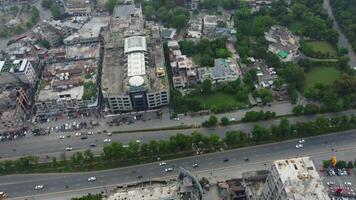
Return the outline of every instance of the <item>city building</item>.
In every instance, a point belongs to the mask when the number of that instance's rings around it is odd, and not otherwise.
[[[171,40],[166,43],[168,44],[167,45],[169,50],[169,55],[170,65],[172,70],[172,74],[173,86],[177,89],[183,89],[188,88],[196,84],[197,82],[197,72],[196,67],[192,59],[187,57],[186,55],[182,55],[179,44],[176,40]]]
[[[18,81],[24,84],[28,84],[30,85],[34,84],[34,83],[36,79],[36,74],[35,70],[32,65],[31,62],[26,59],[21,59],[23,60],[19,60],[9,61],[11,60],[0,61],[0,83],[3,84],[18,82]]]
[[[152,109],[167,105],[169,102],[169,87],[164,64],[163,47],[158,34],[158,38],[147,38],[144,36],[134,36],[123,38],[120,45],[111,49],[106,49],[103,68],[102,83],[102,93],[107,103],[107,107],[111,113]]]
[[[298,50],[300,46],[299,42],[299,38],[293,35],[286,27],[275,25],[271,27],[269,31],[265,33],[265,39],[272,44],[269,45],[269,46],[268,50],[277,55],[281,60],[285,62],[292,61],[299,57],[299,50]]]
[[[313,200],[329,200],[330,198],[326,192],[317,170],[314,165],[310,157],[301,157],[290,159],[278,160],[273,163],[268,176],[260,197],[259,200],[304,200],[308,199]]]
[[[217,26],[217,16],[213,15],[206,15],[203,19],[203,33],[206,34],[206,35],[215,33],[215,30]]]
[[[121,35],[116,37],[111,37],[110,39],[113,39],[123,37],[127,37],[133,35],[142,33],[144,29],[144,22],[142,10],[141,8],[137,8],[134,4],[130,4],[126,5],[120,5],[115,7],[110,23],[110,33],[107,34],[110,34],[115,33]]]
[[[98,69],[98,59],[87,59],[85,60],[79,60],[70,62],[49,64],[45,68],[42,74],[42,78],[38,95],[36,100],[37,114],[40,115],[52,115],[60,113],[66,113],[84,111],[96,109],[98,105],[99,94],[97,77]]]
[[[92,17],[89,22],[85,23],[78,31],[70,35],[63,40],[63,43],[66,45],[86,44],[90,44],[99,42],[100,40],[100,34],[103,28],[104,29],[108,29],[109,19],[108,17]]]
[[[212,67],[202,67],[198,68],[198,74],[200,81],[201,82],[202,82],[206,79],[210,79],[211,80],[214,85],[214,83],[225,82],[229,82],[234,81],[240,77],[241,73],[241,72],[238,65],[234,59],[230,58],[224,59],[220,58],[214,60],[214,66]]]
[[[177,30],[173,28],[162,28],[161,31],[161,37],[166,40],[170,40],[174,39],[174,38],[176,35]]]
[[[66,13],[70,15],[90,15],[91,11],[90,2],[89,0],[64,0],[64,7],[65,13]]]

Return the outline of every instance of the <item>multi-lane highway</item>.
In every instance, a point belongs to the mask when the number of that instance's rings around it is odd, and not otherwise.
[[[354,160],[356,151],[356,130],[321,136],[311,138],[307,138],[302,149],[296,149],[295,146],[297,142],[296,140],[235,150],[184,158],[170,161],[167,161],[167,167],[172,167],[175,169],[180,166],[185,167],[197,173],[199,171],[210,170],[232,166],[241,166],[245,169],[253,169],[253,165],[267,163],[273,160],[284,158],[310,155],[314,158],[324,159],[328,158],[333,154],[339,155],[339,154]],[[161,167],[156,163],[149,163],[151,164],[140,165],[127,168],[123,168],[103,171],[82,173],[54,174],[24,175],[0,176],[0,188],[8,193],[11,198],[22,199],[29,197],[40,195],[46,199],[47,196],[52,194],[58,197],[67,193],[78,191],[86,191],[89,187],[91,191],[99,188],[101,189],[106,186],[130,182],[139,181],[138,176],[142,176],[142,179],[150,179],[176,175],[176,170],[170,173],[164,172],[165,167]],[[99,179],[94,182],[88,182],[87,178],[91,176],[95,176]],[[35,190],[34,185],[43,184],[44,190]],[[200,166],[193,170],[192,165],[196,163]],[[229,162],[222,162],[228,157]],[[250,159],[244,162],[245,157]],[[64,188],[68,184],[68,189]]]
[[[107,134],[97,134],[91,135],[85,140],[81,140],[80,137],[75,137],[73,133],[65,133],[67,134],[71,134],[71,138],[58,139],[59,136],[66,134],[54,132],[54,133],[48,136],[28,137],[12,141],[8,141],[0,143],[0,157],[3,159],[13,158],[26,155],[39,155],[45,159],[46,155],[53,156],[58,156],[65,151],[63,150],[68,146],[72,146],[74,151],[79,150],[90,149],[89,145],[95,143],[98,147],[92,148],[93,152],[99,154],[101,151],[104,144],[103,139],[108,138]],[[243,123],[229,126],[206,129],[207,128],[162,131],[142,132],[128,133],[114,134],[111,136],[111,140],[120,142],[125,144],[131,141],[140,140],[143,142],[147,142],[151,140],[165,140],[177,133],[190,134],[194,131],[198,131],[204,134],[209,134],[215,133],[223,137],[225,133],[230,130],[241,130],[249,133],[255,123]],[[292,124],[298,121],[307,121],[316,119],[319,115],[313,116],[301,116],[288,118]],[[268,121],[256,122],[256,124],[267,127],[273,124],[278,124],[280,120],[270,120]],[[355,112],[352,110],[339,113],[339,115],[349,115]],[[325,114],[324,117],[331,117],[337,114]]]

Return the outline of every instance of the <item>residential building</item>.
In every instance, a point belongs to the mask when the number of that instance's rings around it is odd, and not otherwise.
[[[12,61],[8,60],[4,61],[0,61],[0,83],[4,84],[18,82],[18,81],[24,84],[33,85],[36,79],[36,74],[35,70],[32,65],[31,62],[26,59],[21,59],[23,60],[16,60]]]
[[[187,55],[182,55],[179,44],[176,40],[171,40],[166,43],[168,44],[167,45],[169,50],[169,55],[170,65],[172,70],[172,74],[173,86],[177,89],[183,89],[188,88],[196,84],[197,82],[197,77],[198,79],[196,67],[192,59],[186,56]]]
[[[292,61],[299,57],[299,50],[298,50],[300,46],[299,42],[299,38],[293,35],[286,27],[275,25],[271,27],[269,31],[265,33],[265,38],[268,42],[272,43],[269,46],[268,50],[277,55],[278,55],[281,60],[285,62]]]
[[[67,14],[72,15],[90,15],[91,11],[90,1],[88,0],[63,0],[64,2],[64,9]]]
[[[290,159],[278,160],[273,163],[268,176],[266,182],[259,199],[262,200],[304,200],[308,199],[313,200],[329,200],[330,198],[326,192],[317,170],[314,165],[310,157],[302,157]]]
[[[161,31],[161,37],[166,40],[173,40],[176,35],[177,30],[173,28],[162,28]]]
[[[200,81],[201,82],[202,82],[206,79],[210,79],[213,83],[228,82],[234,81],[240,77],[241,73],[241,72],[237,63],[234,59],[230,58],[224,59],[220,58],[214,60],[214,66],[212,67],[202,67],[198,68],[198,74]]]
[[[9,109],[5,111],[0,111],[0,133],[9,132],[14,132],[20,130],[24,128],[25,114],[24,116],[23,110],[18,107],[15,107],[15,109]]]
[[[129,36],[142,34],[144,30],[144,22],[143,15],[141,7],[137,7],[133,4],[130,4],[126,5],[120,5],[115,7],[112,17],[110,21],[110,34],[114,34],[112,33],[123,35],[116,38],[125,37],[129,37]],[[114,40],[115,37],[110,38]]]
[[[206,35],[215,33],[215,30],[217,26],[217,16],[213,15],[206,15],[203,19],[203,33],[206,34]]]

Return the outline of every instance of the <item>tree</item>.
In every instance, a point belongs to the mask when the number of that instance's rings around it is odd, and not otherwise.
[[[305,78],[305,74],[303,68],[299,67],[298,65],[292,64],[288,64],[285,68],[281,70],[281,75],[284,79],[285,81],[291,85],[295,85],[296,89],[301,90],[304,84]]]
[[[39,17],[39,12],[37,8],[34,6],[32,6],[31,11],[31,21],[34,25],[35,24],[38,22],[40,15]]]
[[[52,4],[50,7],[50,9],[52,16],[56,19],[58,19],[61,15],[60,7],[56,4]]]
[[[100,194],[90,194],[80,197],[73,198],[70,200],[102,200],[102,195]]]
[[[293,107],[292,112],[296,115],[300,115],[303,113],[304,107],[302,105],[298,105]]]
[[[218,120],[216,116],[215,115],[211,115],[213,116],[210,116],[208,120],[204,122],[203,122],[202,126],[205,127],[209,127],[216,126],[218,122]]]
[[[347,164],[347,168],[350,169],[354,168],[354,165],[352,161],[349,161]]]
[[[315,114],[319,112],[320,111],[319,106],[318,106],[314,104],[307,104],[304,109],[304,113],[308,115],[309,114]]]
[[[185,26],[188,20],[188,17],[186,15],[182,14],[176,16],[174,16],[173,23],[172,22],[172,27],[173,27],[179,30]]]
[[[212,83],[210,79],[205,79],[202,84],[202,92],[207,95],[208,94],[210,94],[212,90]]]
[[[85,152],[84,150],[83,158],[86,163],[89,163],[93,161],[94,159],[94,155],[91,150],[86,150]]]
[[[43,8],[49,9],[53,3],[53,0],[42,0],[41,5]]]
[[[46,49],[50,49],[50,44],[47,40],[43,39],[42,39],[37,42],[39,42],[41,46],[45,47]]]
[[[252,132],[252,136],[255,142],[258,143],[263,141],[269,138],[269,129],[264,128],[258,125],[254,125]]]
[[[106,9],[111,13],[113,13],[115,6],[118,5],[119,1],[117,0],[107,0],[105,6]]]
[[[323,160],[323,167],[325,168],[329,168],[331,165],[331,161],[329,160]]]
[[[273,100],[272,93],[269,89],[263,88],[259,89],[255,91],[255,96],[261,98],[262,102],[265,103],[271,102]]]
[[[222,117],[221,119],[221,123],[220,124],[224,126],[226,126],[230,124],[230,122],[228,118],[226,117]]]

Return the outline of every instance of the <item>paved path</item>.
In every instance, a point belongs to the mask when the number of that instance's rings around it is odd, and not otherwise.
[[[337,22],[332,12],[332,9],[330,5],[330,0],[324,0],[323,3],[323,8],[326,9],[327,12],[330,18],[334,20],[333,27],[339,34],[339,40],[338,42],[341,47],[348,49],[348,57],[350,58],[349,65],[352,67],[356,67],[356,55],[352,48],[352,47],[348,40],[342,31]]]

